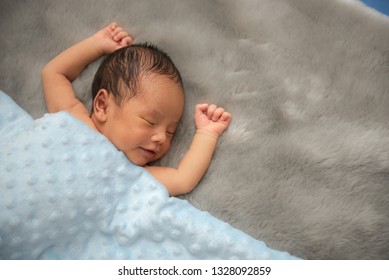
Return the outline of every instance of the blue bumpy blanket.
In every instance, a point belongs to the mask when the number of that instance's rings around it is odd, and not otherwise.
[[[193,207],[186,201],[169,196],[165,188],[160,184],[143,168],[135,166],[102,135],[96,133],[67,113],[47,114],[43,118],[34,120],[0,90],[0,192],[0,258],[5,259],[294,259],[292,255],[270,249],[262,242],[254,239],[212,216]]]

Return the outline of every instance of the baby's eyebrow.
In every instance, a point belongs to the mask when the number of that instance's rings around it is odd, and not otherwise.
[[[148,111],[149,113],[154,115],[159,118],[165,117],[163,113],[162,113],[156,109],[149,109]],[[178,120],[179,121],[175,121],[170,124],[173,124],[178,126],[180,121]]]
[[[162,114],[158,111],[159,110],[154,109],[148,109],[144,111],[146,114],[153,115],[157,117],[160,117],[164,115]]]

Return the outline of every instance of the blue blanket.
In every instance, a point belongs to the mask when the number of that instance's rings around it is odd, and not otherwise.
[[[256,240],[205,212],[199,210],[190,205],[187,201],[169,196],[165,188],[160,184],[144,169],[134,165],[103,136],[93,131],[67,113],[47,114],[41,119],[34,120],[0,90],[0,193],[0,258],[5,259],[295,259],[291,255],[268,248],[263,242]]]

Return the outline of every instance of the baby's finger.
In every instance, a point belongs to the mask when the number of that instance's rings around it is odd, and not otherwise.
[[[208,108],[208,104],[197,104],[195,108],[197,110],[202,112],[206,112]]]
[[[129,34],[125,31],[122,30],[122,31],[114,35],[113,39],[118,42],[119,41],[120,41],[124,38],[129,36]]]
[[[222,112],[224,113],[220,116],[220,120],[228,123],[229,124],[232,118],[231,114],[227,112]]]
[[[217,108],[218,107],[214,104],[213,104],[209,106],[207,111],[207,115],[208,119],[212,119],[212,117],[214,113]]]
[[[129,35],[125,37],[121,40],[121,46],[126,47],[124,46],[129,46],[131,45],[133,41],[132,37],[130,37]]]
[[[224,113],[224,109],[220,107],[218,108],[214,111],[214,113],[212,117],[212,121],[216,122],[222,115]]]
[[[208,108],[208,104],[197,104],[195,107],[195,111],[194,115],[196,116],[196,115],[200,116],[201,115],[206,114]]]
[[[111,32],[115,30],[114,29],[118,26],[116,22],[112,22],[110,23],[103,28],[105,29],[109,29]]]
[[[116,35],[122,31],[123,31],[123,28],[120,26],[116,25],[116,26],[112,31],[114,36],[115,35]]]

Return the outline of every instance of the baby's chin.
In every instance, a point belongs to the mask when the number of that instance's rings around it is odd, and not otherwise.
[[[128,160],[133,164],[137,166],[144,167],[148,165],[149,161],[146,160],[142,158],[138,158],[128,155],[125,153],[124,153]]]
[[[147,166],[149,163],[150,162],[139,160],[133,160],[129,159],[129,161],[133,164],[138,166],[143,167]]]
[[[142,167],[146,167],[153,164],[153,162],[154,162],[160,158],[150,161],[151,160],[137,159],[131,159],[127,157],[132,164]]]

